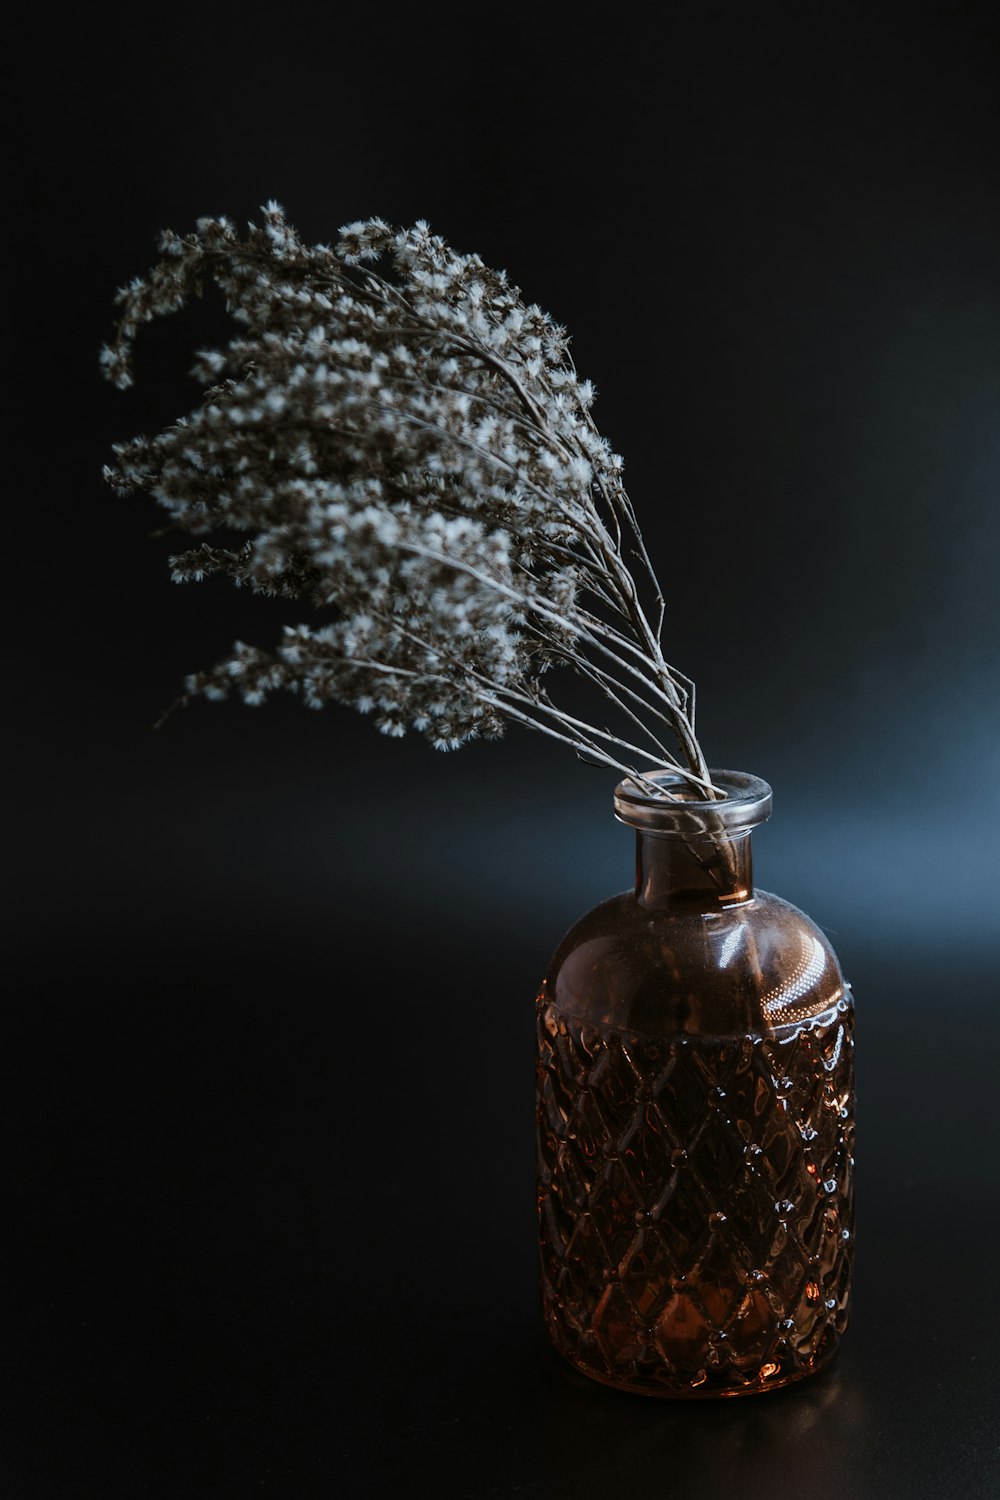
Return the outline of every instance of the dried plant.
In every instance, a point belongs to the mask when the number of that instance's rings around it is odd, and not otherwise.
[[[501,734],[508,719],[537,730],[663,794],[641,771],[670,767],[702,798],[716,795],[695,732],[695,688],[661,653],[664,601],[622,479],[622,462],[592,421],[593,386],[577,375],[565,330],[476,254],[457,254],[423,222],[401,230],[374,219],[345,226],[334,245],[305,245],[274,202],[242,237],[226,218],[202,218],[188,236],[163,232],[158,263],[118,292],[116,333],[101,355],[105,373],[119,388],[130,385],[132,346],[141,324],[179,309],[210,282],[218,286],[237,329],[227,347],[199,351],[192,373],[206,389],[197,408],[160,433],[116,445],[106,477],[120,493],[147,492],[170,513],[172,528],[203,540],[170,559],[175,581],[222,575],[260,594],[305,601],[323,623],[287,625],[270,651],[237,641],[228,659],[189,678],[182,701],[237,692],[251,705],[279,687],[298,692],[310,708],[334,701],[374,714],[383,733],[424,732],[439,749]],[[557,666],[571,668],[601,693],[601,723],[586,722],[554,703],[542,679]]]

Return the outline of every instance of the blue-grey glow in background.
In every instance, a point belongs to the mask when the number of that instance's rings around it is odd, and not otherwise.
[[[59,279],[64,235],[72,236],[73,290],[33,311],[27,356],[49,359],[44,320],[59,328],[73,402],[63,405],[41,485],[29,460],[20,483],[32,506],[27,545],[55,553],[44,589],[26,578],[21,644],[24,768],[28,925],[37,920],[33,882],[56,880],[56,900],[85,933],[92,903],[154,906],[165,887],[186,904],[195,947],[208,940],[215,894],[243,880],[247,902],[292,920],[304,900],[374,904],[389,891],[400,919],[515,923],[545,950],[577,911],[627,882],[632,851],[610,817],[611,779],[522,734],[439,761],[421,743],[387,744],[348,711],[196,706],[156,736],[148,728],[191,670],[219,658],[237,635],[267,644],[296,611],[223,591],[170,585],[153,503],[116,500],[97,477],[111,441],[166,424],[198,399],[185,374],[193,348],[230,328],[213,307],[151,329],[140,341],[137,389],[122,397],[97,379],[96,350],[109,331],[113,288],[150,263],[156,231],[220,211],[242,220],[273,194],[308,239],[328,238],[341,222],[374,212],[401,223],[423,215],[460,249],[477,249],[570,328],[578,368],[599,387],[595,418],[626,459],[628,485],[667,595],[667,655],[698,682],[701,738],[711,763],[750,770],[773,783],[775,818],[754,838],[759,881],[809,910],[848,949],[897,943],[997,954],[1000,478],[1000,228],[995,167],[1000,136],[992,31],[970,14],[867,26],[862,37],[814,19],[721,13],[667,23],[650,56],[639,27],[567,41],[559,27],[533,27],[521,75],[511,61],[521,91],[501,110],[490,88],[445,86],[468,68],[430,41],[436,22],[381,33],[370,65],[319,89],[322,28],[276,34],[266,69],[256,31],[232,39],[218,14],[198,18],[201,43],[145,77],[109,19],[106,44],[119,63],[96,93],[76,68],[72,28],[52,41],[53,113],[34,122],[50,184],[27,235],[31,272]],[[23,383],[24,422],[43,434],[50,419]],[[237,107],[244,90],[267,85],[267,119]],[[615,102],[595,111],[591,89],[605,79]]]

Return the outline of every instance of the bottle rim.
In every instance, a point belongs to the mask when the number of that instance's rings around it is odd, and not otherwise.
[[[628,776],[615,787],[614,809],[617,820],[631,827],[656,833],[689,837],[748,830],[768,820],[772,809],[772,789],[766,781],[749,773],[713,768],[709,773],[713,785],[725,793],[723,800],[707,801],[699,797],[683,774],[669,770],[655,770],[641,773],[644,779],[664,788],[665,795],[661,798],[646,791]]]

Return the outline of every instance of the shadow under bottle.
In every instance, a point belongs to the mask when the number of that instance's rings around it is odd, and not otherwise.
[[[741,772],[712,772],[726,799],[715,803],[687,800],[680,778],[656,773],[675,801],[648,795],[628,780],[615,789],[615,816],[636,830],[636,888],[601,903],[562,939],[537,1000],[538,1213],[543,1314],[555,1348],[579,1370],[607,1384],[644,1394],[685,1397],[728,1396],[769,1390],[808,1375],[828,1360],[848,1322],[853,1232],[853,1003],[836,957],[822,931],[797,907],[752,886],[751,831],[771,814],[768,784]]]

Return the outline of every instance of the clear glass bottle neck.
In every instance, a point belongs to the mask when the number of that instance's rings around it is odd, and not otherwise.
[[[751,829],[717,834],[710,838],[662,833],[636,829],[636,900],[643,907],[657,911],[692,912],[724,909],[749,901],[753,896]]]
[[[772,790],[765,781],[748,773],[714,769],[709,772],[716,795],[709,800],[697,794],[677,771],[657,770],[620,782],[615,790],[615,817],[636,830],[636,899],[640,906],[657,911],[680,910],[709,912],[747,902],[753,897],[751,831],[771,815]]]

